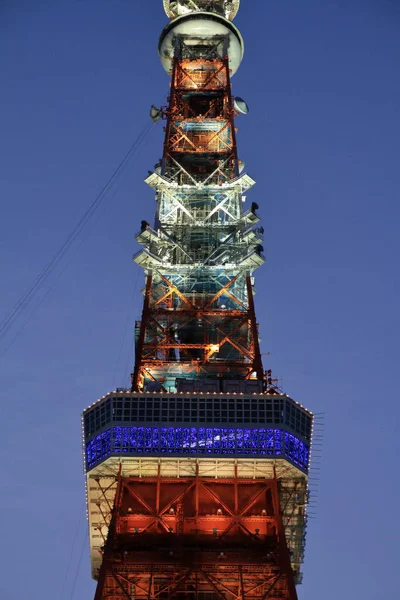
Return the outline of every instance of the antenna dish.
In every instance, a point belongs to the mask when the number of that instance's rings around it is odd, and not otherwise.
[[[248,114],[249,110],[249,108],[247,104],[243,99],[239,97],[235,97],[234,100],[234,108],[238,113],[243,114]]]
[[[156,123],[159,121],[162,115],[162,113],[161,109],[157,108],[156,106],[152,105],[150,111],[150,116],[153,122]]]

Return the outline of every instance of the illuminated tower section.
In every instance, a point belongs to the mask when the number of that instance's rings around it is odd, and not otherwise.
[[[233,22],[240,0],[163,0],[170,21],[161,34],[159,48],[160,60],[172,79],[167,109],[152,109],[152,117],[166,119],[163,158],[145,180],[156,192],[156,214],[154,226],[144,221],[136,238],[142,246],[134,260],[143,267],[146,280],[141,321],[136,324],[135,364],[131,389],[111,392],[83,412],[83,421],[90,541],[93,575],[98,581],[96,600],[192,598],[196,599],[297,598],[295,584],[299,582],[306,526],[307,482],[313,415],[277,389],[263,371],[253,299],[254,270],[263,264],[262,233],[255,203],[246,209],[245,195],[255,182],[244,171],[237,153],[234,117],[248,111],[244,101],[231,95],[230,79],[240,65],[243,54],[243,39]]]
[[[237,28],[223,16],[222,2],[197,3],[212,12],[187,12],[192,3],[168,3],[164,5],[172,20],[161,35],[159,50],[163,66],[172,76],[168,109],[164,113],[167,120],[163,159],[146,181],[156,191],[157,209],[154,230],[144,221],[137,239],[145,248],[134,258],[146,271],[147,281],[142,321],[137,330],[136,362],[133,377],[133,390],[160,389],[165,392],[178,391],[236,391],[238,380],[250,382],[239,390],[261,391],[264,377],[258,340],[252,289],[252,272],[263,263],[261,230],[253,227],[259,221],[254,203],[246,212],[242,207],[245,193],[255,182],[243,172],[237,156],[234,122],[235,107],[231,94],[230,76],[239,68],[243,52],[243,41]],[[235,14],[231,3],[230,15]]]

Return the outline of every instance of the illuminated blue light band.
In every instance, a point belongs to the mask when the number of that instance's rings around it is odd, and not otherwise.
[[[131,455],[146,454],[158,455],[167,454],[180,455],[184,454],[201,455],[205,454],[230,456],[247,455],[255,456],[286,457],[303,471],[307,471],[309,458],[309,446],[293,435],[286,431],[279,429],[192,428],[180,427],[126,427],[116,426],[98,435],[92,440],[86,444],[86,459],[87,469],[91,469],[112,454],[127,454]]]

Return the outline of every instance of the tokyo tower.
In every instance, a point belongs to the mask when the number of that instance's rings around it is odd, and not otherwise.
[[[215,600],[297,599],[296,585],[300,583],[307,519],[308,477],[313,415],[279,389],[269,370],[263,368],[254,303],[254,271],[264,263],[262,234],[256,201],[249,204],[246,195],[255,182],[246,172],[237,150],[235,118],[248,112],[246,101],[232,95],[231,79],[241,64],[244,48],[243,39],[233,20],[238,11],[240,0],[164,0],[164,8],[169,20],[159,39],[159,57],[171,80],[167,107],[151,109],[152,120],[165,120],[165,138],[162,157],[145,181],[155,191],[156,211],[153,225],[143,221],[136,238],[142,247],[133,259],[144,269],[145,281],[142,315],[135,328],[135,360],[131,388],[111,391],[84,411],[82,420],[84,445],[92,575],[98,581],[95,600]]]

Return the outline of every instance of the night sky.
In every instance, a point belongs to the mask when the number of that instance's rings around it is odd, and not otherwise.
[[[320,490],[308,531],[303,585],[299,589],[300,600],[393,599],[398,589],[399,523],[396,513],[400,495],[399,472],[399,277],[400,3],[395,0],[244,0],[235,22],[245,38],[245,58],[233,81],[233,93],[246,99],[251,113],[237,118],[239,154],[257,185],[249,192],[247,203],[257,202],[265,233],[266,265],[256,273],[256,307],[266,368],[272,369],[284,391],[325,420],[322,457],[313,474]],[[25,304],[0,337],[1,415],[0,507],[2,535],[0,597],[5,600],[91,600],[95,587],[90,578],[82,464],[80,412],[115,386],[127,386],[133,361],[132,334],[134,320],[140,317],[143,273],[130,259],[139,247],[133,239],[142,219],[154,221],[154,192],[142,182],[162,154],[163,124],[152,125],[126,169],[60,261],[43,278],[37,294]],[[66,240],[138,136],[147,129],[150,104],[164,104],[170,82],[157,57],[157,39],[167,20],[159,0],[0,0],[0,120],[1,276],[0,319],[5,318]]]

